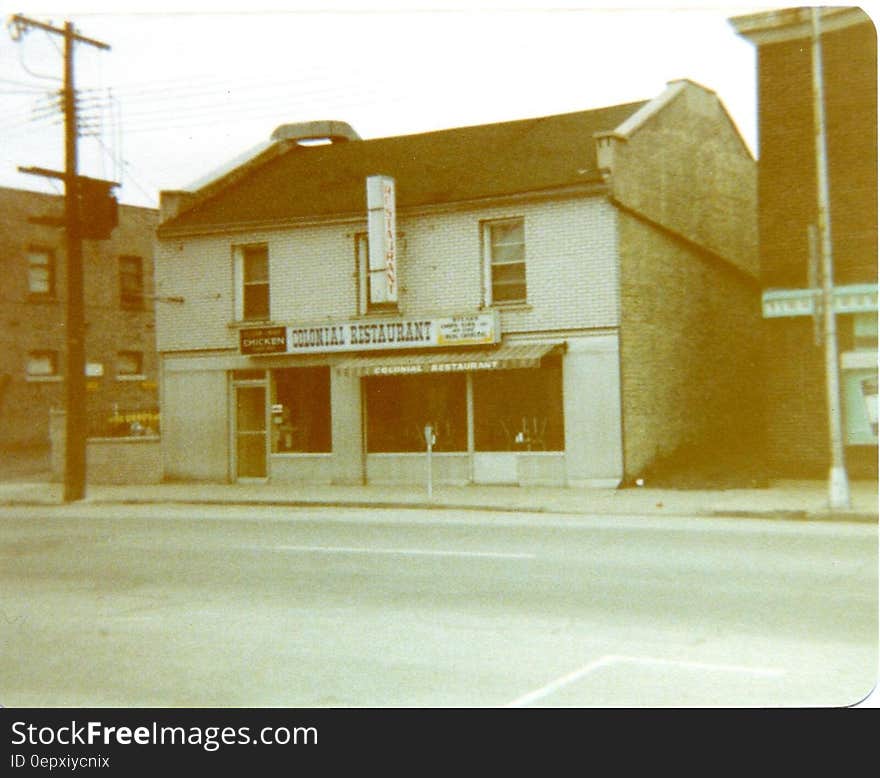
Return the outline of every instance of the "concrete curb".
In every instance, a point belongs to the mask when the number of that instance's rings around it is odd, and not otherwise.
[[[451,510],[508,513],[535,513],[582,516],[595,515],[649,515],[653,517],[696,517],[766,519],[797,521],[818,521],[878,523],[878,514],[857,511],[837,512],[827,510],[811,511],[804,509],[707,509],[703,511],[677,509],[673,506],[652,510],[635,506],[616,506],[609,510],[609,506],[598,506],[593,510],[542,505],[517,505],[374,500],[340,500],[226,499],[168,497],[164,498],[127,497],[111,498],[85,498],[79,505],[169,505],[301,508],[316,507],[398,510]],[[18,500],[0,500],[0,507],[63,507],[64,503],[22,499]]]

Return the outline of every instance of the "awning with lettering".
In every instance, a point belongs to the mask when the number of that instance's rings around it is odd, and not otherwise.
[[[404,353],[381,356],[359,356],[340,362],[334,367],[338,372],[349,375],[368,376],[422,374],[539,367],[542,358],[554,351],[562,351],[565,347],[563,342],[519,343],[505,343],[494,349],[446,350],[430,353],[408,354]]]

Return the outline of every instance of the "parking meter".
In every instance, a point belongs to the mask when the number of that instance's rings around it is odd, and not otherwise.
[[[427,493],[429,502],[432,498],[432,448],[436,441],[432,425],[426,424],[423,431],[427,449]]]

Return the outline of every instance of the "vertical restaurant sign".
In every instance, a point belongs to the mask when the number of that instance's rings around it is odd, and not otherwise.
[[[396,200],[394,179],[388,176],[374,175],[366,179],[368,219],[369,267],[370,275],[370,303],[396,302],[398,298],[396,228]]]
[[[496,310],[478,313],[432,318],[422,318],[341,321],[323,324],[276,326],[243,329],[239,331],[240,353],[246,355],[328,353],[337,352],[391,350],[497,344],[501,340],[500,321]]]

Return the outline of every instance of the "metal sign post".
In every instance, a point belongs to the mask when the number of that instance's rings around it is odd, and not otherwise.
[[[821,34],[818,8],[812,8],[812,50],[815,145],[817,177],[818,223],[818,238],[821,254],[824,332],[831,463],[829,474],[829,504],[832,509],[850,508],[850,494],[845,462],[840,403],[838,348],[833,293],[834,286],[833,273],[830,202],[825,113],[824,102],[824,83]]]
[[[429,424],[424,427],[424,433],[427,449],[427,493],[428,501],[432,501],[432,449],[436,439],[434,434],[432,425]]]

